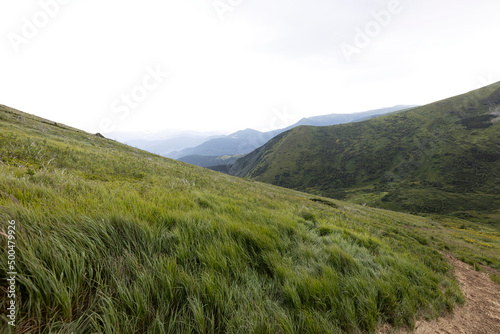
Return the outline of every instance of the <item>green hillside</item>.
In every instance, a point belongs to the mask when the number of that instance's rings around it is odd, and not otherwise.
[[[234,164],[235,161],[244,155],[233,155],[213,156],[209,156],[193,155],[191,156],[185,156],[176,160],[184,162],[191,164],[202,167],[221,166]]]
[[[453,310],[454,305],[463,301],[451,268],[439,252],[449,252],[469,263],[482,263],[500,269],[500,234],[493,229],[458,219],[440,221],[331,200],[248,180],[236,178],[164,158],[0,105],[0,246],[4,255],[0,263],[0,277],[7,277],[7,239],[9,222],[15,221],[16,231],[17,313],[15,333],[306,333],[373,332],[381,323],[412,327],[416,318],[434,318]],[[7,281],[0,280],[0,329],[7,333],[15,331],[7,323]]]
[[[298,127],[275,138],[264,146],[237,161],[230,173],[239,176],[247,176],[260,181],[357,203],[414,213],[427,213],[450,214],[469,219],[476,219],[500,226],[500,97],[500,82],[490,86],[459,96],[407,111],[362,122],[328,127]]]

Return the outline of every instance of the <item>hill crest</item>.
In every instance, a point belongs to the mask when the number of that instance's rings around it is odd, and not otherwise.
[[[413,212],[451,213],[466,216],[472,211],[490,212],[495,207],[500,207],[500,150],[500,124],[498,120],[500,101],[500,82],[481,89],[406,111],[361,122],[323,127],[300,126],[280,135],[263,146],[237,161],[231,170],[230,174],[336,198],[353,200],[357,203]]]

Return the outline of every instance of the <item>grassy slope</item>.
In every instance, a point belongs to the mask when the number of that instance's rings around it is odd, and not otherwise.
[[[18,316],[17,333],[144,333],[324,333],[372,331],[383,321],[396,325],[413,325],[415,317],[435,317],[449,310],[462,299],[449,267],[436,249],[450,250],[470,261],[489,261],[493,267],[500,268],[499,251],[500,235],[485,228],[481,231],[474,223],[433,221],[423,218],[318,198],[290,190],[228,176],[163,158],[14,110],[0,105],[0,231],[7,232],[7,220],[17,221],[17,267],[20,310]],[[6,280],[0,282],[0,310],[6,310]],[[3,259],[0,263],[0,276],[5,277],[8,264]],[[6,238],[0,235],[0,247],[6,251]],[[0,316],[0,328],[6,328],[5,319]]]
[[[249,176],[257,180],[291,188],[391,209],[408,211],[414,213],[452,213],[460,217],[471,218],[477,210],[482,213],[483,220],[500,226],[500,220],[496,209],[500,208],[500,122],[490,122],[500,116],[500,82],[473,92],[408,111],[363,122],[329,127],[300,127],[278,136],[264,146],[238,161],[231,171],[232,175]]]

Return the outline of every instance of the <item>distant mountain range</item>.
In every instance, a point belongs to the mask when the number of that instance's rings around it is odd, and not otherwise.
[[[300,126],[277,136],[264,145],[237,161],[230,171],[231,175],[242,176],[277,185],[332,197],[385,208],[412,212],[451,213],[467,218],[474,217],[476,212],[481,212],[480,216],[493,223],[500,224],[500,216],[497,211],[500,207],[500,82],[478,90],[421,107],[361,122],[324,127]]]
[[[188,147],[197,146],[210,139],[221,137],[223,135],[212,133],[205,133],[190,131],[177,132],[173,130],[166,130],[162,132],[153,134],[139,133],[114,133],[106,134],[106,136],[131,146],[139,148],[156,154],[165,156],[174,151],[178,151]]]
[[[186,148],[182,150],[165,154],[164,155],[171,158],[181,160],[181,158],[189,156],[208,156],[217,157],[227,155],[237,155],[246,154],[263,145],[277,135],[298,126],[304,125],[325,126],[353,122],[359,121],[402,110],[415,107],[410,105],[400,105],[389,108],[384,108],[357,113],[349,114],[333,114],[300,119],[297,123],[285,128],[267,132],[262,132],[251,129],[242,130],[229,135],[210,139],[197,146]]]

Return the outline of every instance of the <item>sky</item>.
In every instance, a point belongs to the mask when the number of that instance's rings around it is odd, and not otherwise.
[[[463,93],[500,80],[498,39],[500,4],[498,0],[306,0],[105,0],[31,0],[17,1],[9,0],[0,2],[0,103],[42,117],[94,133],[126,132],[191,131],[228,133],[247,128],[265,131],[288,126],[305,117],[336,113],[351,113],[403,104],[425,104]]]

